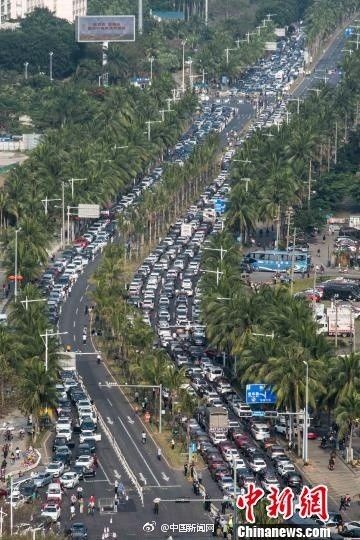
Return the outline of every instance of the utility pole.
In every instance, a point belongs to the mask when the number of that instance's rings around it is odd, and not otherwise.
[[[72,200],[74,197],[74,182],[82,181],[86,181],[88,179],[86,178],[71,178],[68,180],[71,184],[71,188]]]
[[[17,285],[18,281],[18,234],[21,230],[21,228],[20,228],[16,230],[15,231],[15,274],[14,291],[15,303],[17,300],[17,293],[18,289]]]
[[[187,41],[187,39],[186,39],[182,41],[182,91],[185,92],[185,45]]]
[[[241,178],[240,180],[246,183],[245,190],[247,194],[248,191],[248,185],[250,181],[251,183],[251,179],[249,178]]]
[[[138,0],[138,31],[141,36],[143,32],[143,0]]]
[[[278,207],[277,220],[276,237],[276,249],[280,248],[279,247],[280,235],[280,214],[281,208],[279,203]]]
[[[62,249],[66,248],[65,247],[65,183],[66,182],[62,181],[62,232],[61,237]]]
[[[308,210],[310,210],[311,198],[311,193],[312,175],[312,162],[310,158],[309,166],[308,185]]]
[[[338,124],[336,120],[335,125],[335,147],[334,162],[335,166],[337,164],[337,160],[338,144]]]
[[[293,293],[294,275],[294,270],[295,254],[296,236],[296,228],[294,228],[293,239],[293,247],[291,261],[291,283],[290,288],[291,296]]]
[[[45,215],[48,215],[48,203],[51,202],[59,201],[62,199],[48,199],[47,195],[44,200],[43,198],[41,201],[44,205],[45,211]]]
[[[46,302],[47,300],[46,298],[34,299],[28,299],[28,297],[26,296],[24,301],[23,299],[20,303],[24,305],[25,303],[25,310],[28,311],[29,303],[38,302]]]
[[[337,353],[338,343],[338,303],[336,299],[335,301],[335,350]]]
[[[205,0],[205,25],[208,26],[208,0]]]

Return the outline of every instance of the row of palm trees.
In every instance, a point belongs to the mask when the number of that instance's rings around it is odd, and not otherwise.
[[[120,383],[131,384],[161,385],[169,389],[172,401],[176,402],[183,413],[191,413],[196,405],[180,387],[186,380],[183,370],[177,370],[165,351],[155,346],[155,335],[153,331],[143,320],[141,312],[127,303],[126,278],[124,271],[125,260],[123,247],[118,244],[114,244],[107,247],[104,251],[102,261],[93,277],[94,288],[92,294],[92,298],[96,307],[96,328],[101,330],[98,337],[98,346],[106,358],[111,361],[114,373],[118,375]],[[173,414],[178,408],[173,407]]]
[[[248,383],[260,382],[273,385],[277,398],[277,407],[281,410],[291,411],[299,414],[305,403],[305,361],[309,367],[309,402],[314,412],[332,410],[341,427],[342,434],[349,431],[350,437],[360,415],[360,353],[337,358],[325,337],[319,334],[307,301],[292,296],[287,288],[264,285],[258,289],[251,288],[242,278],[240,273],[241,251],[228,232],[218,233],[209,246],[214,251],[206,250],[203,255],[202,268],[210,270],[219,269],[221,278],[218,284],[212,274],[204,274],[201,280],[202,304],[202,314],[208,337],[212,345],[228,354],[232,364],[229,368],[235,380],[243,386]],[[226,251],[221,260],[218,250],[221,245]],[[298,447],[300,450],[300,429],[298,435]]]
[[[256,132],[252,138],[245,141],[233,164],[231,171],[233,182],[230,207],[227,217],[227,223],[231,230],[246,241],[258,222],[268,225],[276,221],[280,232],[280,240],[286,231],[285,225],[289,212],[296,214],[301,209],[315,209],[319,196],[317,189],[323,178],[328,176],[338,163],[340,149],[349,141],[349,134],[356,131],[359,121],[360,75],[360,54],[355,50],[353,55],[346,57],[343,67],[343,79],[337,88],[330,88],[323,85],[303,103],[291,104],[292,109],[291,118],[280,126]],[[329,208],[320,205],[324,215]],[[241,179],[250,178],[248,185]],[[304,221],[303,228],[308,225]]]
[[[130,257],[138,258],[144,251],[148,251],[157,239],[161,237],[176,220],[199,194],[202,189],[208,184],[214,176],[218,167],[219,139],[217,135],[210,135],[203,144],[196,147],[189,158],[183,165],[173,164],[167,165],[161,180],[154,189],[148,189],[141,197],[138,203],[127,211],[119,216],[118,221],[119,229],[125,240],[128,238],[131,242]]]
[[[31,300],[39,299],[39,293],[36,287],[28,283],[21,292],[16,303],[12,302],[9,309],[8,326],[0,325],[0,409],[5,410],[6,406],[17,406],[24,414],[33,416],[34,436],[39,430],[41,417],[46,414],[46,409],[55,405],[56,399],[55,384],[57,376],[58,356],[59,345],[53,337],[48,337],[48,369],[45,368],[45,343],[41,336],[48,327],[45,304],[41,302],[31,302]],[[24,302],[26,297],[28,301],[27,308]]]
[[[60,230],[62,189],[64,184],[65,206],[75,206],[79,203],[98,203],[103,208],[108,206],[154,163],[159,159],[169,146],[173,144],[188,124],[196,105],[195,97],[189,93],[171,105],[174,112],[165,115],[164,121],[152,125],[150,141],[145,130],[147,120],[162,119],[157,111],[166,104],[165,100],[171,93],[171,81],[166,76],[158,79],[148,91],[142,91],[132,88],[111,88],[98,102],[98,97],[84,94],[84,101],[89,104],[90,115],[84,115],[84,109],[79,113],[72,106],[72,93],[79,97],[84,91],[74,87],[50,90],[54,95],[53,117],[58,109],[57,129],[48,131],[42,142],[31,154],[28,160],[10,172],[0,193],[1,222],[5,249],[5,265],[10,275],[14,273],[15,234],[14,229],[20,229],[17,239],[18,271],[26,282],[34,280],[46,263],[48,250],[55,233]],[[83,182],[74,182],[74,197],[72,197],[70,178],[83,178]],[[59,200],[49,203],[46,215],[42,200],[47,198]]]

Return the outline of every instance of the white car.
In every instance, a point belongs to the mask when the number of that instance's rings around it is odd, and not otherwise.
[[[57,431],[57,437],[61,437],[65,438],[67,442],[70,442],[72,438],[72,430],[67,428],[59,428]]]
[[[25,499],[23,495],[19,492],[14,492],[11,500],[10,495],[8,498],[6,502],[6,504],[11,504],[14,509],[20,508],[25,502]]]
[[[280,488],[280,484],[276,477],[274,476],[266,476],[261,480],[261,484],[264,490],[268,492],[270,492],[270,488],[273,486],[274,487]]]
[[[60,481],[60,483],[66,488],[73,488],[79,484],[79,477],[77,473],[76,472],[68,471],[70,472],[66,472],[61,476]]]
[[[294,465],[290,462],[280,462],[277,469],[278,474],[283,477],[284,476],[288,473],[296,472]]]
[[[249,461],[249,465],[251,469],[255,472],[259,472],[260,470],[268,468],[266,463],[262,458],[258,457],[254,457],[253,460]]]
[[[349,521],[344,523],[344,528],[347,532],[347,530],[357,529],[359,528],[360,530],[360,521]]]
[[[46,468],[46,472],[50,473],[53,477],[54,478],[56,478],[62,475],[64,471],[64,463],[60,462],[52,462],[54,463],[49,463],[47,467]]]
[[[75,463],[75,466],[81,466],[87,469],[91,468],[93,464],[93,456],[83,455],[78,457]]]
[[[85,430],[81,432],[80,435],[79,440],[80,438],[80,443],[86,442],[87,440],[92,439],[96,441],[100,441],[101,439],[101,433],[97,432],[93,432],[89,430]]]
[[[57,522],[60,517],[61,511],[59,504],[46,504],[43,508],[41,514],[42,517],[47,517],[51,518],[53,522]]]
[[[51,501],[61,502],[62,500],[62,492],[60,484],[56,483],[50,483],[48,487],[47,494],[46,492],[48,502]]]
[[[70,418],[65,417],[62,417],[58,418],[55,428],[56,428],[56,431],[63,428],[71,429],[72,423]]]

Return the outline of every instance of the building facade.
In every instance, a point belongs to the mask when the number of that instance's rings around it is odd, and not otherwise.
[[[68,20],[70,22],[74,22],[76,17],[80,15],[86,15],[87,11],[87,0],[0,0],[0,24],[6,21],[19,19],[24,17],[36,8],[46,8],[53,12],[55,16]]]

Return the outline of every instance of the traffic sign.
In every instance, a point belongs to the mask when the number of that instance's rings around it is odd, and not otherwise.
[[[246,404],[265,403],[276,403],[276,395],[273,391],[271,386],[263,384],[247,384],[246,387]]]
[[[189,451],[192,453],[196,453],[197,449],[197,447],[196,442],[191,442],[189,446]]]
[[[265,411],[253,411],[252,414],[252,416],[259,417],[264,417],[265,415]]]
[[[219,214],[223,214],[225,212],[226,208],[226,203],[224,200],[220,199],[216,199],[214,206],[215,211]]]

